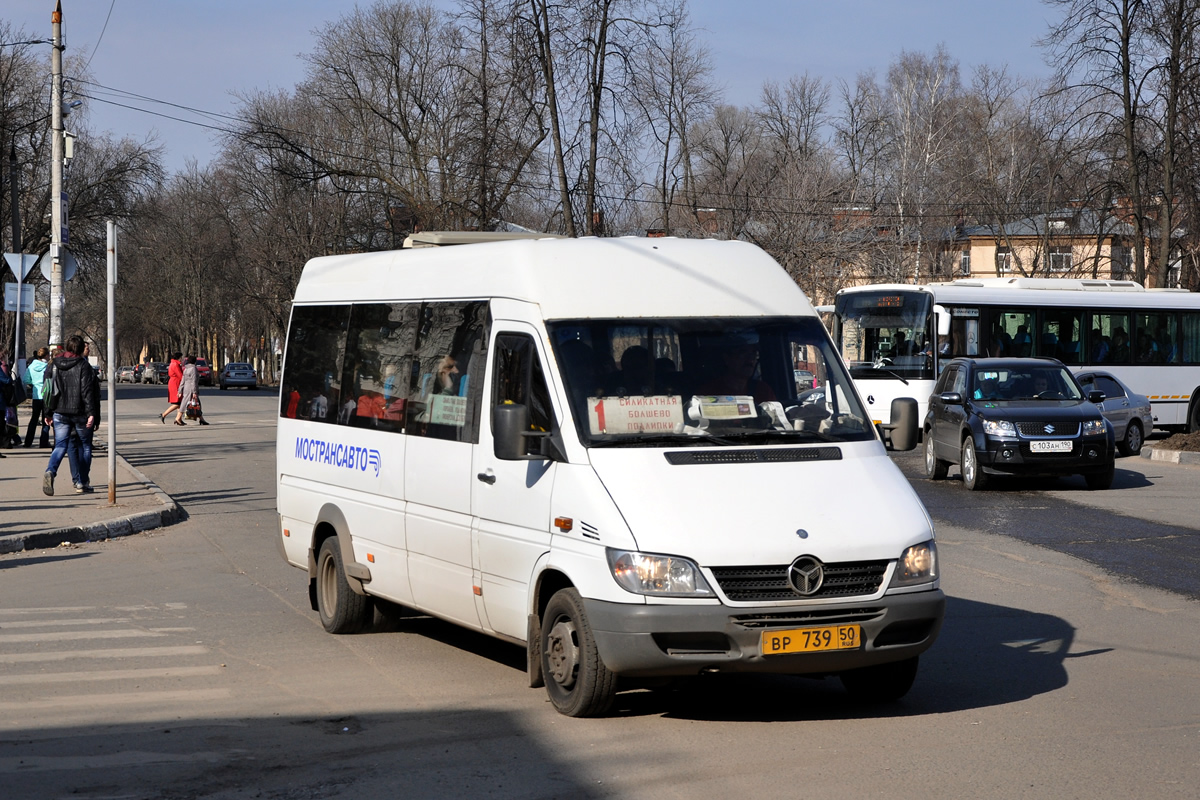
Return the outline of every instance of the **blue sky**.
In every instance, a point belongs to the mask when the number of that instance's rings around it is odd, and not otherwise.
[[[824,0],[690,0],[692,17],[713,57],[715,81],[724,88],[724,101],[742,106],[756,101],[764,80],[784,81],[798,74],[852,81],[858,73],[873,70],[880,76],[902,50],[931,52],[941,43],[960,64],[965,79],[975,65],[1007,66],[1013,75],[1044,76],[1049,70],[1034,42],[1045,33],[1053,13],[1038,0]],[[291,88],[304,76],[304,65],[298,55],[312,49],[313,31],[357,5],[346,0],[62,0],[64,38],[69,54],[89,53],[94,81],[113,89],[193,109],[229,114],[235,106],[234,93],[256,89]],[[180,170],[190,158],[204,165],[215,151],[210,129],[103,102],[88,102],[92,128],[139,139],[154,130],[167,148],[167,168]],[[0,17],[37,38],[49,38],[54,0],[4,0]],[[196,114],[160,103],[133,101],[112,95],[111,100],[198,122],[206,121]]]

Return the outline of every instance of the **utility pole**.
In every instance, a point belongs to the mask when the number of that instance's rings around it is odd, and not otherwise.
[[[62,314],[64,306],[63,253],[62,233],[64,212],[62,199],[63,187],[64,124],[63,119],[62,32],[62,17],[61,0],[57,1],[55,10],[52,14],[52,95],[51,103],[52,127],[51,199],[52,203],[51,240],[50,254],[51,264],[49,343],[51,348],[63,345]]]

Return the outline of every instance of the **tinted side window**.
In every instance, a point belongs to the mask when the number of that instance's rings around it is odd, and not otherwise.
[[[1102,392],[1109,398],[1117,398],[1125,396],[1125,393],[1121,386],[1113,380],[1104,376],[1096,376],[1095,383],[1096,389]]]
[[[960,393],[966,398],[967,390],[967,375],[965,369],[959,368],[956,369],[949,385],[950,387],[948,391]]]
[[[335,410],[339,424],[403,432],[419,306],[415,303],[399,304],[355,304],[351,313],[343,384],[348,390]]]
[[[527,406],[531,431],[552,431],[553,412],[546,380],[532,338],[521,334],[502,334],[497,337],[492,398],[493,405],[522,404]],[[527,439],[527,453],[536,453],[540,444],[534,439]]]
[[[417,335],[406,414],[408,434],[473,443],[478,443],[480,404],[489,329],[487,303],[481,301],[425,303],[421,306],[417,323]]]
[[[350,305],[333,306],[296,306],[293,311],[283,375],[280,415],[284,417],[310,419],[323,422],[334,422],[332,410],[337,408],[342,394],[342,363],[350,311]]]

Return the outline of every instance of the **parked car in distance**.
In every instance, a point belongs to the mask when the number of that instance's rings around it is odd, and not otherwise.
[[[250,364],[241,362],[232,362],[226,364],[222,369],[219,376],[219,389],[225,390],[231,387],[241,386],[253,390],[257,390],[257,379],[255,370]]]
[[[130,383],[135,383],[135,368],[132,366],[121,366],[117,368],[115,375],[117,384],[125,382]]]
[[[142,383],[166,384],[169,379],[169,365],[162,362],[151,362],[145,366],[142,375]]]
[[[1139,454],[1145,442],[1145,437],[1153,428],[1153,417],[1150,400],[1146,396],[1136,393],[1112,374],[1101,371],[1086,371],[1075,376],[1085,393],[1098,390],[1106,396],[1098,405],[1105,418],[1112,424],[1119,452],[1126,457]]]
[[[213,386],[213,379],[211,367],[205,358],[197,357],[195,365],[197,370],[197,378],[200,385]]]
[[[1016,475],[1057,476],[1081,473],[1090,489],[1109,489],[1115,472],[1115,439],[1112,427],[1096,405],[1104,399],[1099,390],[1086,395],[1069,370],[1058,360],[1047,358],[957,358],[948,362],[933,390],[923,427],[926,475],[932,480],[943,479],[950,465],[959,463],[964,485],[970,490],[984,489],[994,475]]]

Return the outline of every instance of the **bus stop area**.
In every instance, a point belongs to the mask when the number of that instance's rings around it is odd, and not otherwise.
[[[185,514],[175,501],[118,454],[116,458],[116,505],[109,505],[108,454],[103,446],[104,430],[102,426],[97,436],[91,474],[94,493],[76,494],[72,485],[69,463],[64,457],[55,482],[55,496],[43,494],[42,483],[51,449],[17,448],[0,451],[5,456],[0,461],[0,553],[47,549],[68,545],[111,539],[165,526],[185,519]]]

